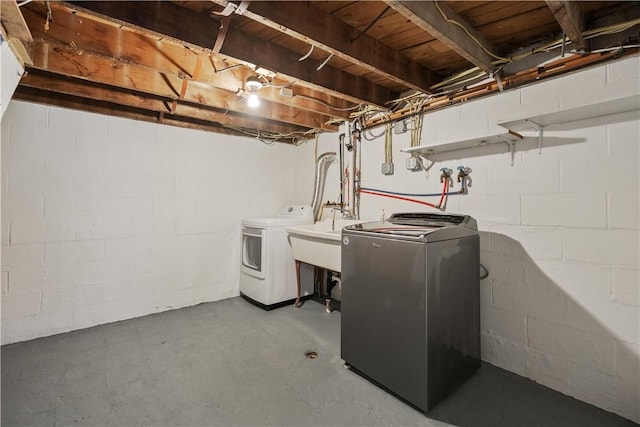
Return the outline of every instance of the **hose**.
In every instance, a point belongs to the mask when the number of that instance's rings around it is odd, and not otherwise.
[[[434,193],[404,193],[378,189],[363,187],[361,189],[373,192],[380,193],[402,196],[417,197],[432,197],[441,196],[440,203],[442,203],[444,196],[453,195],[457,195],[462,194],[462,191],[448,191],[448,180],[444,180],[443,188],[442,192]]]
[[[480,280],[482,280],[488,277],[489,275],[489,273],[487,269],[481,264],[480,263],[480,267],[481,271],[484,271],[484,273],[480,275]]]
[[[361,187],[361,189],[380,193],[390,194],[402,196],[417,197],[434,197],[441,196],[443,192],[433,193],[404,193],[377,189],[371,188]],[[460,191],[447,191],[445,195],[461,195]]]

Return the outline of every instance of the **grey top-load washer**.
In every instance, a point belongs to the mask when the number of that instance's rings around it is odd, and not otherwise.
[[[345,227],[342,232],[341,358],[353,369],[419,409],[426,412],[474,372],[480,364],[479,261],[479,238],[476,221],[467,215],[424,213],[398,213],[384,221],[364,223]]]

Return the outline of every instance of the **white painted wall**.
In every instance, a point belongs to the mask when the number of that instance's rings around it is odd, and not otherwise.
[[[530,133],[517,152],[513,168],[505,147],[458,152],[435,164],[428,177],[422,172],[408,172],[404,165],[408,156],[398,151],[409,146],[409,134],[394,135],[395,175],[383,177],[379,168],[384,159],[383,138],[362,144],[362,186],[400,192],[431,193],[440,191],[439,168],[463,165],[472,168],[469,195],[449,197],[447,212],[472,214],[478,221],[481,232],[481,262],[491,273],[481,284],[482,359],[532,379],[541,384],[640,422],[640,289],[639,267],[640,122],[638,111],[546,129],[542,155],[537,152],[535,133]],[[482,136],[500,130],[496,122],[631,96],[640,92],[640,61],[638,56],[425,115],[421,144],[430,145]],[[435,211],[429,207],[362,194],[361,218],[379,219],[383,208],[387,214],[402,211]],[[324,199],[337,200],[337,167],[331,166]],[[336,150],[337,138],[322,140],[318,152]],[[300,171],[312,168],[312,146],[308,145]],[[436,204],[437,196],[425,200]]]
[[[12,101],[2,123],[2,342],[7,343],[237,295],[240,218],[270,215],[283,203],[308,203],[312,196],[314,145],[266,147],[255,140],[222,136]],[[395,175],[386,177],[378,172],[383,158],[382,139],[363,143],[363,182],[365,186],[405,192],[439,192],[438,168],[464,165],[472,168],[473,183],[467,196],[450,196],[447,211],[474,215],[481,230],[481,260],[491,273],[482,283],[482,359],[639,422],[640,377],[639,288],[639,159],[640,121],[636,112],[546,130],[545,146],[540,156],[535,148],[535,138],[524,141],[511,168],[507,153],[482,150],[463,152],[437,163],[429,176],[404,170],[405,155],[398,150],[409,146],[408,135],[394,136]],[[424,119],[423,144],[435,144],[496,131],[498,121],[638,94],[640,87],[638,56],[429,114]],[[430,210],[419,205],[362,195],[362,218],[379,218],[381,212]],[[335,165],[330,168],[324,200],[337,200],[338,172]],[[337,135],[323,135],[317,153],[336,150]]]
[[[308,201],[295,199],[298,192],[294,164],[296,148],[282,144],[267,146],[254,139],[233,137],[13,101],[2,121],[2,343],[10,343],[238,295],[240,220],[245,217],[272,216],[281,205]]]

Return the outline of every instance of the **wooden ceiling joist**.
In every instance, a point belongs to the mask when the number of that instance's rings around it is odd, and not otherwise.
[[[129,90],[92,83],[84,82],[80,80],[44,72],[37,70],[33,70],[26,75],[21,82],[22,86],[34,88],[45,88],[52,92],[88,99],[93,99],[114,104],[147,110],[156,113],[170,114],[168,99],[141,93],[133,93]],[[189,117],[205,121],[246,128],[255,128],[257,124],[255,119],[202,107],[182,102],[177,104],[173,114],[178,116]],[[303,132],[305,128],[265,120],[261,120],[259,124],[260,129],[267,132],[285,134],[295,132]]]
[[[31,64],[31,59],[23,43],[29,42],[33,40],[32,35],[16,1],[17,0],[0,0],[0,33],[7,42],[9,47],[16,58],[20,63],[22,67]]]
[[[104,101],[82,98],[35,88],[19,86],[14,95],[15,99],[31,102],[39,103],[111,116],[122,117],[130,119],[176,126],[237,136],[248,136],[244,133],[217,123],[186,116],[173,115],[168,113],[161,114],[140,108],[128,107]],[[289,143],[296,143],[299,137],[295,136],[283,136],[275,139],[275,141]]]
[[[553,14],[556,20],[560,25],[563,31],[572,43],[576,50],[581,51],[586,50],[586,42],[582,34],[585,28],[584,17],[582,13],[578,2],[572,1],[546,0],[547,5]]]
[[[24,42],[29,42],[33,40],[29,29],[17,3],[16,0],[2,0],[0,3],[0,19],[3,29],[3,34],[10,38],[17,38]]]
[[[438,83],[441,79],[436,73],[347,24],[343,21],[305,3],[299,2],[258,2],[250,4],[242,15],[260,23],[350,62],[412,89],[428,93],[431,85]],[[231,3],[227,0],[212,0],[216,4],[225,7]]]
[[[183,87],[186,81],[197,81],[233,92],[241,90],[248,76],[256,74],[246,66],[230,67],[229,63],[221,60],[205,52],[199,52],[130,31],[123,31],[114,26],[91,20],[92,17],[69,13],[65,6],[55,2],[51,7],[57,17],[47,32],[42,25],[33,25],[33,36],[56,47],[67,48],[73,47],[77,52],[87,53],[111,59],[115,61],[149,68],[156,71],[183,79]],[[295,96],[283,99],[278,88],[272,87],[264,87],[259,94],[261,98],[274,103],[280,103],[305,110],[331,116],[348,118],[348,108],[355,104],[302,87],[292,87]],[[29,22],[35,23],[41,19],[45,6],[25,8],[24,13]],[[319,99],[324,103],[314,102],[309,99]],[[118,40],[118,44],[114,45],[111,40]],[[68,40],[73,40],[73,46],[69,44]],[[195,69],[199,70],[196,77]]]
[[[214,0],[204,1],[163,0],[135,1],[29,1],[19,7],[17,0],[0,0],[3,37],[13,46],[18,42],[29,59],[16,98],[227,134],[274,138],[287,142],[311,138],[314,132],[338,130],[334,118],[348,119],[353,110],[372,105],[385,106],[407,89],[429,93],[443,75],[455,75],[432,108],[439,108],[499,90],[494,83],[478,89],[464,78],[473,66],[490,73],[499,66],[503,87],[511,87],[620,56],[621,52],[599,55],[576,55],[581,61],[539,68],[538,64],[556,51],[513,62],[499,56],[507,51],[516,56],[564,31],[573,48],[599,49],[623,44],[622,55],[630,50],[628,41],[637,35],[637,28],[630,27],[640,15],[634,2],[610,1],[575,2],[554,0],[529,2],[479,2],[382,0],[365,2],[283,1]],[[581,36],[586,20],[592,29],[613,25],[626,31],[591,38],[587,44]],[[254,90],[263,104],[258,108],[250,108],[244,97]],[[262,82],[249,89],[245,84],[252,76]],[[217,16],[222,6],[229,6],[229,16]],[[400,118],[406,111],[394,109],[393,118]],[[308,59],[299,60],[309,51]],[[433,95],[437,98],[442,86]]]
[[[156,72],[147,68],[119,62],[106,58],[82,52],[52,46],[46,43],[35,42],[30,44],[33,61],[33,68],[70,76],[112,86],[133,89],[171,100],[179,99],[182,80],[174,76]],[[201,82],[193,82],[188,87],[183,99],[196,104],[200,104],[224,110],[231,110],[243,113],[249,116],[257,116],[255,120],[266,119],[312,128],[335,131],[338,127],[326,124],[327,116],[312,113],[284,105],[274,106],[267,102],[257,110],[249,107],[244,100],[233,92],[226,91]]]
[[[361,77],[350,74],[328,65],[317,71],[317,66],[308,62],[298,61],[299,55],[295,52],[234,29],[232,23],[225,36],[220,53],[236,60],[260,66],[314,88],[327,91],[356,103],[362,102],[382,106],[389,100],[396,98],[398,94],[385,87],[375,84]],[[217,38],[219,27],[218,21],[205,14],[195,12],[167,1],[149,1],[145,2],[125,1],[72,1],[65,4],[91,14],[97,14],[105,20],[129,27],[133,30],[152,33],[161,38],[166,38],[210,53]]]
[[[493,48],[487,40],[476,30],[442,2],[428,1],[404,1],[386,0],[387,4],[418,26],[431,34],[471,63],[487,73],[491,73],[495,68],[492,64],[493,58],[486,51],[493,52]]]

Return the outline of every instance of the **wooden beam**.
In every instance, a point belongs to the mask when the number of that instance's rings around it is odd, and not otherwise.
[[[548,6],[557,21],[561,27],[563,32],[571,41],[576,50],[582,51],[586,50],[586,42],[582,34],[585,28],[584,17],[580,9],[579,2],[573,1],[545,0]]]
[[[130,89],[173,100],[178,99],[182,80],[173,76],[156,72],[146,68],[122,63],[101,57],[69,49],[54,47],[46,43],[35,42],[30,44],[34,68],[83,79],[107,85]],[[247,115],[296,125],[308,128],[314,128],[332,131],[337,131],[337,126],[325,124],[327,117],[283,105],[278,105],[264,101],[264,105],[257,109],[252,109],[235,93],[215,88],[210,85],[194,81],[188,88],[184,97],[186,101],[226,110],[236,111]]]
[[[169,101],[160,97],[139,93],[134,93],[128,90],[93,83],[78,79],[61,76],[36,70],[29,70],[29,73],[20,81],[21,86],[48,90],[48,91],[82,98],[91,99],[152,111],[156,113],[169,113],[167,106]],[[239,127],[258,129],[268,132],[284,134],[294,132],[302,132],[308,129],[295,126],[282,124],[260,119],[245,117],[222,111],[218,111],[198,105],[179,102],[174,113],[179,116],[192,117],[200,120]]]
[[[450,9],[444,2],[424,1],[405,1],[385,0],[392,8],[410,20],[416,25],[431,34],[471,63],[486,72],[491,73],[495,68],[492,64],[493,58],[487,53],[495,50],[484,37],[462,18]]]
[[[0,20],[5,34],[9,39],[16,38],[24,42],[29,42],[33,40],[32,36],[21,12],[17,4],[16,0],[0,0]]]
[[[29,42],[33,40],[31,33],[18,5],[16,0],[0,0],[0,34],[7,43],[10,49],[20,64],[23,69],[26,65],[31,65],[32,61],[24,45],[24,42]]]
[[[267,2],[253,1],[243,15],[271,28],[314,46],[334,55],[414,90],[429,93],[429,87],[442,80],[436,73],[369,36],[361,34],[359,30],[347,24],[343,21],[304,2],[285,2],[273,1]],[[224,8],[231,2],[227,0],[211,0]]]
[[[14,95],[15,99],[89,112],[155,123],[207,131],[229,135],[247,137],[248,135],[240,131],[211,122],[185,116],[173,115],[165,113],[161,122],[157,112],[96,100],[87,99],[24,86],[19,86]],[[312,137],[297,136],[293,137],[283,137],[276,139],[277,142],[294,143],[301,139],[308,139]]]
[[[78,52],[93,54],[124,63],[148,68],[183,79],[183,86],[185,81],[198,81],[233,92],[240,90],[249,75],[255,75],[255,71],[245,66],[229,68],[237,63],[222,60],[214,55],[186,48],[182,45],[167,42],[92,19],[93,16],[78,12],[60,3],[53,3],[51,6],[56,18],[47,32],[40,24],[44,10],[44,5],[30,5],[24,8],[24,16],[31,26],[34,37],[60,48],[72,48]],[[271,102],[283,104],[332,117],[348,118],[349,114],[348,108],[355,104],[328,95],[324,92],[314,91],[304,87],[292,85],[294,96],[290,98],[284,98],[277,87],[266,87],[259,91],[262,98]],[[275,79],[274,84],[280,86],[292,83],[281,79]],[[199,58],[201,58],[200,72],[197,77],[194,72]],[[322,103],[309,100],[318,98]]]
[[[367,103],[382,106],[388,101],[397,98],[398,93],[358,76],[353,75],[328,65],[317,71],[317,65],[306,61],[298,61],[299,55],[295,52],[237,30],[232,27],[227,33],[220,51],[221,54],[242,62],[260,66],[292,79],[305,82],[315,89],[327,91],[333,95],[344,98],[355,103]],[[67,3],[84,12],[93,14],[102,19],[126,26],[134,30],[164,38],[210,53],[218,34],[219,28],[218,21],[205,14],[201,14],[167,1],[149,1],[145,2],[125,1],[72,1]],[[176,25],[176,23],[189,23],[184,25]]]

